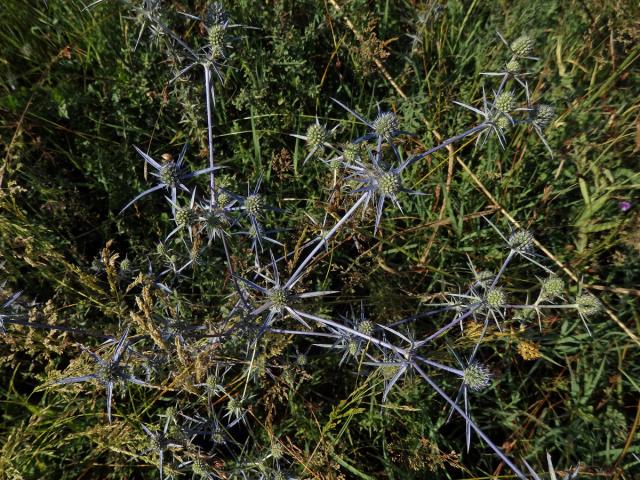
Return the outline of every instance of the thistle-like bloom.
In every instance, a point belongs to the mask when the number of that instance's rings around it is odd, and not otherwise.
[[[144,431],[150,439],[151,446],[139,455],[145,455],[148,453],[153,451],[157,453],[158,457],[158,461],[160,480],[164,479],[163,473],[164,455],[165,450],[175,448],[180,448],[183,446],[177,443],[173,443],[169,437],[168,432],[169,424],[172,416],[168,415],[167,416],[163,429],[159,431],[152,431],[142,423],[141,426]]]
[[[177,227],[167,235],[165,242],[171,237],[179,231],[186,229],[188,233],[190,241],[193,241],[192,232],[192,227],[194,227],[197,222],[199,217],[195,202],[196,194],[196,190],[194,187],[189,204],[182,207],[168,198],[167,199],[171,205],[174,216],[174,221]]]
[[[273,243],[279,243],[274,240],[265,238],[262,234],[266,233],[262,225],[261,221],[267,211],[280,211],[277,208],[267,205],[263,197],[259,192],[262,180],[262,176],[260,176],[257,181],[253,189],[247,184],[247,197],[236,196],[236,199],[240,202],[240,206],[234,209],[240,211],[249,219],[250,223],[249,236],[252,238],[253,246],[259,246],[261,250],[263,246],[263,240],[267,240]],[[257,248],[254,249],[257,254]]]
[[[283,318],[287,313],[308,328],[308,324],[301,317],[298,310],[292,306],[301,299],[317,297],[337,293],[336,291],[322,291],[299,293],[294,292],[293,289],[281,281],[274,255],[271,251],[271,277],[258,273],[267,283],[268,287],[263,287],[245,278],[240,278],[248,287],[258,293],[263,299],[263,303],[251,312],[252,317],[266,312],[266,316],[261,331],[263,331],[271,325],[276,317]]]
[[[352,110],[344,104],[333,97],[333,101],[352,115],[358,120],[369,128],[370,132],[354,140],[354,144],[376,138],[379,144],[384,140],[389,142],[395,137],[406,132],[400,130],[398,120],[395,113],[388,111],[382,111],[379,105],[377,105],[378,114],[373,121],[366,119],[361,115]]]
[[[92,357],[96,365],[94,373],[82,376],[65,378],[52,383],[60,385],[84,382],[94,380],[104,385],[107,391],[107,414],[109,423],[111,423],[111,411],[113,391],[114,385],[128,382],[143,386],[151,386],[129,373],[121,363],[122,357],[128,343],[127,338],[130,327],[127,327],[118,341],[112,355],[107,358],[103,358],[83,346],[80,347]]]
[[[294,137],[305,141],[308,153],[303,162],[303,166],[311,158],[324,152],[325,148],[334,148],[329,142],[331,137],[337,128],[337,126],[330,130],[327,129],[325,125],[320,124],[319,120],[316,116],[315,122],[308,127],[305,135],[291,134]]]
[[[141,193],[128,203],[119,213],[123,212],[134,203],[141,198],[155,191],[162,189],[168,190],[171,195],[171,201],[174,206],[177,201],[177,190],[180,189],[189,193],[189,189],[183,183],[192,178],[217,170],[222,167],[210,167],[192,172],[188,172],[184,166],[184,159],[187,147],[186,143],[182,149],[177,161],[171,160],[162,165],[136,146],[133,146],[146,162],[156,170],[150,173],[159,180],[157,184]]]
[[[224,84],[224,77],[221,70],[227,58],[227,51],[229,47],[228,36],[229,30],[242,25],[230,24],[227,13],[219,2],[214,2],[209,5],[208,10],[204,18],[189,14],[183,13],[184,16],[192,20],[199,22],[206,30],[207,43],[202,47],[194,51],[182,43],[181,44],[189,54],[194,61],[178,72],[171,82],[172,82],[196,66],[201,65],[209,72],[212,70],[216,75],[221,83]],[[215,104],[215,90],[211,84],[211,93]]]
[[[352,173],[347,177],[361,185],[350,193],[356,194],[361,193],[366,196],[363,211],[363,218],[370,201],[374,204],[376,215],[374,236],[377,232],[381,218],[385,200],[389,199],[402,213],[402,209],[396,196],[402,192],[414,195],[423,195],[423,193],[405,188],[402,183],[401,174],[408,165],[409,161],[402,162],[398,167],[390,168],[384,168],[382,160],[382,149],[379,145],[374,154],[368,151],[370,162],[366,164],[358,160],[345,166]]]

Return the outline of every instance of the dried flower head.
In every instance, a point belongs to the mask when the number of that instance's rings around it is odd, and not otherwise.
[[[520,356],[525,360],[529,361],[539,359],[541,355],[539,347],[536,343],[526,340],[519,342],[517,347],[517,351]]]

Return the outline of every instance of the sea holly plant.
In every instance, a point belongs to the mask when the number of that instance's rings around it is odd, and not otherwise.
[[[221,167],[211,167],[191,172],[187,171],[184,163],[187,146],[186,142],[175,162],[171,156],[165,163],[160,163],[144,152],[136,146],[133,146],[147,164],[154,168],[156,172],[151,172],[151,175],[157,178],[157,183],[152,187],[139,194],[123,207],[120,213],[124,212],[128,208],[134,203],[143,197],[151,193],[161,189],[169,190],[171,196],[170,201],[174,211],[176,206],[178,190],[189,191],[184,182],[190,179],[206,173],[212,172]]]
[[[90,381],[95,381],[103,385],[106,389],[107,403],[107,417],[110,424],[112,420],[112,403],[113,391],[115,386],[130,383],[148,387],[150,385],[131,374],[123,363],[123,359],[126,355],[126,351],[128,344],[128,335],[130,327],[126,327],[116,344],[113,353],[108,357],[104,358],[81,345],[82,350],[90,356],[96,364],[93,372],[85,375],[68,377],[53,382],[54,385],[64,385],[74,383],[80,383]]]
[[[151,171],[155,183],[124,205],[122,212],[152,192],[163,191],[172,226],[160,225],[161,248],[136,262],[149,268],[133,270],[128,256],[120,264],[120,272],[138,273],[136,280],[115,273],[116,257],[96,271],[107,276],[119,312],[126,312],[132,321],[118,338],[108,342],[114,351],[105,357],[81,345],[94,364],[90,372],[53,381],[50,385],[96,382],[106,388],[108,423],[112,422],[113,387],[130,383],[148,387],[129,363],[132,358],[163,387],[157,397],[122,422],[141,430],[150,448],[135,457],[152,453],[162,479],[169,470],[204,478],[263,478],[268,474],[283,476],[282,465],[306,474],[310,464],[300,450],[284,448],[284,435],[273,431],[277,415],[257,390],[266,386],[270,397],[294,401],[297,374],[305,382],[311,375],[317,350],[336,357],[338,368],[353,371],[355,380],[374,378],[384,407],[394,408],[395,395],[408,384],[419,383],[451,411],[450,420],[464,422],[466,450],[471,450],[473,438],[479,439],[478,448],[488,447],[518,478],[528,479],[519,459],[513,458],[491,439],[470,410],[475,398],[487,401],[498,394],[487,339],[496,332],[503,337],[532,320],[522,312],[536,313],[540,327],[546,312],[575,311],[584,324],[603,308],[597,297],[581,289],[574,296],[537,250],[533,233],[526,229],[503,230],[499,218],[479,220],[503,249],[469,261],[471,273],[465,281],[452,274],[437,292],[403,319],[390,318],[352,297],[333,274],[337,270],[349,271],[360,260],[343,260],[369,242],[395,251],[391,210],[414,209],[417,196],[427,201],[435,195],[428,186],[414,191],[411,179],[444,148],[474,141],[478,149],[490,141],[509,149],[509,134],[521,127],[533,129],[548,149],[543,130],[553,122],[554,107],[533,101],[526,62],[534,62],[532,38],[525,35],[509,43],[500,35],[510,58],[495,72],[485,72],[480,102],[454,103],[479,117],[465,130],[426,148],[402,127],[403,116],[377,102],[373,116],[360,113],[335,98],[333,109],[355,119],[351,139],[332,120],[321,116],[292,136],[305,142],[303,169],[310,171],[308,160],[317,158],[319,171],[332,167],[336,204],[324,211],[303,212],[315,224],[311,235],[296,226],[294,216],[285,228],[278,224],[289,212],[270,205],[274,188],[272,171],[251,172],[245,195],[232,193],[237,185],[218,176],[213,119],[226,102],[218,101],[213,81],[224,83],[234,38],[229,34],[234,25],[220,3],[210,3],[202,15],[178,12],[183,24],[174,31],[160,20],[161,2],[143,1],[141,6],[145,23],[165,35],[172,48],[170,61],[185,60],[167,86],[189,81],[195,67],[202,67],[203,122],[208,138],[188,139],[206,150],[209,166],[192,172],[186,167],[186,142],[175,161],[170,155],[158,161],[138,147],[133,147]],[[12,295],[0,308],[0,330],[7,324],[46,329],[60,327],[28,321],[8,313],[19,294]],[[180,409],[156,429],[143,417],[160,402],[175,401]],[[187,419],[182,438],[175,441],[168,430],[176,418]],[[138,344],[147,349],[139,355],[128,343],[132,329]],[[518,268],[533,285],[509,274]],[[206,174],[209,187],[190,185]],[[270,411],[263,419],[257,412],[262,408]],[[283,135],[282,143],[293,142],[290,135]]]

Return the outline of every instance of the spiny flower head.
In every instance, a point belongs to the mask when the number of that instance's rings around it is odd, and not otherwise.
[[[600,301],[593,295],[589,293],[581,293],[576,299],[575,303],[578,311],[580,315],[587,317],[592,316],[598,313],[602,310],[602,305]]]
[[[495,107],[498,111],[503,112],[510,112],[515,109],[516,105],[516,98],[514,93],[510,90],[506,90],[498,95],[495,100]]]
[[[296,359],[296,363],[299,367],[303,367],[307,365],[308,363],[308,356],[303,353],[301,353],[297,355]]]
[[[307,138],[306,142],[309,149],[315,149],[323,147],[324,143],[329,139],[329,133],[326,128],[318,123],[312,123],[308,128],[306,132],[306,136]]]
[[[221,190],[217,192],[216,199],[217,205],[221,208],[223,208],[229,204],[232,199],[230,195],[225,191]]]
[[[347,344],[347,349],[349,353],[352,357],[357,355],[360,348],[358,341],[354,339],[350,339]]]
[[[556,275],[551,275],[542,282],[541,290],[541,294],[542,298],[546,299],[550,299],[562,296],[565,286],[565,282],[561,278]]]
[[[506,295],[503,289],[498,287],[495,287],[487,292],[485,297],[485,301],[489,308],[493,310],[498,310],[504,307],[506,303]]]
[[[104,384],[111,383],[120,382],[124,375],[124,369],[119,365],[119,361],[114,361],[111,359],[107,359],[104,363],[98,364],[96,375],[100,382]]]
[[[526,57],[530,55],[533,51],[534,46],[534,42],[533,38],[528,35],[522,35],[515,40],[511,43],[510,47],[513,53],[518,57]]]
[[[190,227],[196,222],[198,217],[196,213],[195,209],[188,207],[178,208],[176,211],[175,218],[176,224],[180,227]]]
[[[385,138],[390,138],[396,135],[399,129],[397,116],[392,112],[381,112],[373,122],[372,126],[375,133],[379,136]]]
[[[211,56],[213,60],[224,58],[225,56],[225,46],[226,24],[216,23],[209,27],[207,32],[209,44],[211,51]]]
[[[206,464],[203,460],[197,457],[193,461],[191,467],[192,473],[200,477],[210,478],[211,472]]]
[[[278,312],[282,312],[289,304],[291,299],[291,296],[287,289],[280,287],[275,287],[270,290],[268,294],[268,298],[272,305],[271,309]]]
[[[346,163],[353,163],[359,161],[364,155],[363,144],[359,143],[347,143],[343,149],[343,158]]]
[[[228,20],[228,14],[224,8],[221,2],[213,2],[208,5],[206,14],[204,20],[208,28],[210,28],[214,25],[219,24],[225,24]]]
[[[284,455],[284,451],[282,446],[278,441],[274,440],[271,445],[270,454],[271,457],[275,460],[281,460]]]
[[[515,74],[520,73],[522,67],[520,62],[517,58],[513,57],[506,65],[506,71],[511,74]]]
[[[230,397],[226,405],[227,415],[234,417],[238,419],[242,417],[244,413],[244,408],[242,400],[234,397]]]
[[[517,253],[523,254],[527,254],[532,252],[534,248],[534,236],[530,231],[526,230],[515,230],[510,236],[507,243],[510,249]]]
[[[483,270],[474,274],[476,283],[480,286],[484,288],[488,288],[492,282],[496,275],[492,272],[487,270]]]
[[[159,174],[159,178],[163,184],[171,187],[175,187],[179,183],[180,177],[180,173],[178,165],[174,161],[170,161],[161,166]]]
[[[508,130],[511,128],[512,124],[508,117],[505,116],[505,115],[501,115],[496,118],[494,122],[496,126],[502,130]]]
[[[247,212],[251,216],[256,217],[260,217],[264,211],[265,207],[264,200],[261,195],[257,194],[250,194],[244,201],[244,206]]]
[[[402,187],[400,175],[391,171],[381,173],[377,178],[377,184],[379,192],[383,195],[392,197],[401,191]]]
[[[473,362],[466,367],[463,371],[463,375],[462,379],[465,386],[471,390],[477,392],[483,390],[490,384],[492,376],[488,368],[477,362]]]
[[[357,329],[360,333],[365,334],[363,335],[371,336],[374,330],[374,323],[369,320],[363,320],[358,324]]]
[[[555,110],[552,106],[545,104],[539,104],[534,107],[533,113],[533,122],[541,128],[548,126],[555,116]]]
[[[120,268],[120,273],[124,274],[130,272],[131,268],[131,261],[127,258],[125,257],[120,263],[119,270]]]

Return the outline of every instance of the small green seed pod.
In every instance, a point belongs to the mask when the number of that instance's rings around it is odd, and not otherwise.
[[[492,376],[489,369],[479,363],[475,362],[467,366],[463,371],[463,383],[471,390],[477,392],[482,390],[489,386]]]
[[[495,100],[495,106],[498,111],[507,113],[515,109],[516,105],[516,99],[515,94],[511,91],[504,91],[497,96]]]
[[[524,57],[529,56],[533,52],[534,44],[534,40],[530,36],[526,35],[522,35],[512,42],[510,47],[514,54],[519,57]]]
[[[314,123],[307,128],[306,135],[307,139],[306,141],[309,149],[313,149],[321,147],[328,141],[329,133],[325,127],[317,123]]]
[[[397,116],[392,112],[384,112],[380,113],[373,123],[373,129],[375,133],[379,136],[386,138],[392,137],[397,133],[398,129],[398,123]]]
[[[394,196],[400,191],[402,187],[400,177],[396,174],[392,172],[387,172],[378,177],[377,181],[379,193],[386,196]]]

